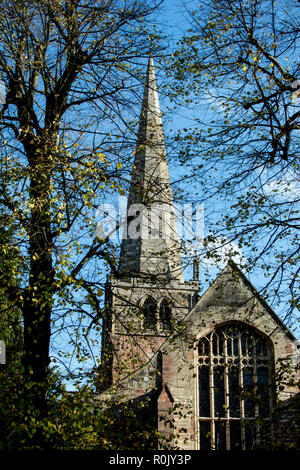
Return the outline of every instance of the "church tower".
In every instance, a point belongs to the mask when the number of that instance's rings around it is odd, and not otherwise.
[[[107,360],[110,382],[114,383],[152,361],[154,355],[172,331],[175,324],[186,316],[191,307],[199,288],[197,279],[188,283],[184,283],[179,241],[176,229],[175,216],[167,161],[163,128],[153,61],[150,56],[147,71],[134,160],[127,206],[127,216],[124,222],[124,230],[119,263],[119,278],[111,277],[107,285],[106,305],[107,315],[104,325],[103,356],[110,350],[110,356]]]
[[[204,293],[199,296],[198,266],[194,265],[194,280],[184,283],[180,252],[180,245],[176,230],[175,217],[153,61],[150,56],[148,66],[130,186],[124,232],[120,255],[118,275],[111,275],[107,283],[105,316],[103,324],[101,377],[104,381],[99,398],[111,404],[117,428],[121,428],[122,410],[133,409],[133,428],[144,432],[146,423],[157,432],[177,448],[185,450],[248,450],[272,447],[273,443],[284,436],[284,445],[294,445],[295,437],[290,431],[289,417],[298,416],[300,378],[298,343],[293,335],[245,276],[243,271],[231,260]],[[277,379],[285,369],[287,363],[292,375],[278,387]],[[128,431],[126,438],[130,439],[132,433]]]

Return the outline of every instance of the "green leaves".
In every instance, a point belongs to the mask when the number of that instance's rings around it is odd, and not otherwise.
[[[66,448],[68,439],[63,430],[72,434],[72,448],[93,447],[96,441],[94,422],[80,401],[73,400],[75,414],[67,406],[65,395],[58,406],[59,397],[47,382],[51,348],[70,379],[86,378],[86,370],[99,363],[100,345],[99,323],[103,314],[103,297],[108,267],[115,265],[111,247],[106,250],[107,239],[100,244],[96,239],[97,211],[99,204],[125,193],[127,173],[135,143],[132,137],[136,124],[134,104],[137,98],[137,88],[144,79],[144,60],[149,50],[149,31],[153,51],[159,49],[160,34],[156,30],[150,31],[150,16],[156,8],[156,2],[55,1],[45,0],[29,2],[7,2],[5,15],[0,14],[0,47],[1,51],[0,76],[7,89],[6,99],[1,108],[1,140],[0,159],[1,179],[0,196],[1,224],[12,230],[12,237],[0,238],[0,273],[4,328],[0,328],[6,340],[20,340],[24,351],[22,371],[26,381],[15,389],[6,382],[7,400],[10,393],[17,408],[18,420],[8,414],[7,421],[12,437],[9,446],[18,447],[52,445],[56,432],[62,437],[61,446]],[[22,329],[11,330],[8,326],[21,318]],[[54,403],[48,400],[49,393],[53,394]],[[73,374],[73,367],[78,369],[78,376]],[[19,362],[14,377],[21,366]]]

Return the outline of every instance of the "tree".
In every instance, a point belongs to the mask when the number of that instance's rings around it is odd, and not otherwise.
[[[22,366],[21,362],[23,346],[22,335],[21,313],[19,309],[11,304],[6,294],[5,288],[0,287],[0,339],[5,346],[5,363],[0,365],[0,400],[1,404],[0,421],[0,449],[2,449],[6,440],[10,434],[11,426],[16,414],[11,412],[11,402],[17,403],[20,398],[22,370]],[[10,272],[10,289],[17,288],[22,270],[22,264],[18,247],[14,245],[14,227],[7,226],[7,221],[4,215],[1,218],[0,241],[0,279],[2,280],[4,273]]]
[[[103,310],[98,297],[104,293],[100,267],[93,263],[93,277],[87,267],[94,260],[103,260],[115,268],[108,239],[100,240],[96,235],[96,208],[107,196],[107,191],[122,191],[121,169],[133,147],[127,134],[130,127],[131,111],[136,100],[136,90],[140,81],[139,60],[148,54],[149,44],[146,20],[157,7],[158,2],[118,1],[113,0],[85,1],[76,0],[54,1],[50,0],[34,1],[2,1],[0,19],[0,76],[8,91],[1,112],[1,171],[0,202],[5,211],[7,224],[16,226],[15,242],[25,263],[21,285],[11,285],[11,269],[4,269],[1,276],[9,305],[18,308],[22,314],[23,328],[23,363],[27,394],[37,414],[36,422],[47,415],[47,399],[50,356],[49,351],[51,330],[64,330],[68,321],[74,326],[74,314],[77,318],[76,327],[86,315],[91,321],[85,332],[94,324],[98,329]],[[80,344],[77,333],[73,328],[71,340],[79,357]],[[149,40],[156,40],[153,34]]]
[[[267,280],[261,287],[261,292],[272,302],[285,302],[289,308],[282,307],[289,320],[293,319],[292,313],[300,306],[297,290],[299,270],[299,241],[298,237],[299,221],[299,164],[298,159],[299,137],[299,66],[297,55],[299,28],[298,2],[294,1],[288,3],[277,0],[218,0],[189,3],[187,13],[191,27],[179,43],[177,49],[169,63],[169,74],[177,80],[176,89],[186,93],[185,102],[194,106],[195,126],[180,132],[176,138],[180,145],[179,158],[182,165],[190,165],[199,187],[200,182],[203,200],[206,204],[207,217],[206,228],[211,224],[212,228],[205,240],[204,256],[220,253],[219,248],[235,243],[236,252],[243,247],[246,259],[245,266],[250,270],[255,267],[257,273],[260,269]],[[208,210],[210,197],[214,199],[212,213]],[[214,215],[216,207],[221,213]]]

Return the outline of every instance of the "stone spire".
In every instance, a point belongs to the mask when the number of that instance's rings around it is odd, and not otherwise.
[[[124,225],[124,232],[121,250],[119,269],[126,276],[148,277],[152,275],[172,279],[177,279],[183,282],[183,276],[179,248],[179,243],[176,228],[172,194],[167,163],[164,136],[153,60],[150,56],[148,66],[137,139],[137,144],[131,179],[131,184],[128,197],[127,220]]]

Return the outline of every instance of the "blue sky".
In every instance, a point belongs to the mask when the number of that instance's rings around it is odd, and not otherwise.
[[[193,1],[170,0],[166,0],[163,4],[161,13],[159,19],[164,25],[166,33],[170,35],[170,44],[176,45],[175,43],[189,26],[188,18],[183,3],[193,5]],[[185,127],[193,126],[194,110],[183,107],[171,116],[167,111],[164,122],[165,132],[169,137],[169,130],[179,129]],[[269,190],[269,197],[283,198],[288,196],[283,194],[288,175],[287,174],[284,181],[278,180],[275,176],[272,182],[265,186],[266,194]],[[260,270],[257,268],[247,275],[256,288],[259,289],[264,285],[268,279],[264,270]],[[169,149],[169,167],[171,180],[175,181],[185,173],[185,168],[179,167],[177,162],[173,162],[171,153]],[[206,122],[212,119],[212,115],[207,108],[208,102],[204,99],[202,103],[197,106],[196,111],[199,115],[201,114]],[[215,212],[212,221],[217,221],[218,214],[222,215],[223,208],[231,202],[221,197],[215,201]],[[186,202],[195,202],[194,195],[197,189],[197,185],[192,186],[189,181],[186,185],[182,185],[182,189],[186,189],[186,193],[190,192],[192,200]],[[208,263],[208,267],[212,280],[217,274],[218,270],[222,267],[222,263],[215,267]],[[296,192],[300,197],[300,184],[296,182],[289,182],[291,193]],[[286,305],[286,299],[281,304],[273,304],[276,311],[280,316]],[[168,105],[168,101],[161,93],[160,100],[162,111],[166,111]],[[288,241],[284,240],[279,241],[278,248],[284,252],[288,247]],[[222,176],[223,171],[229,171],[225,168],[221,168],[215,172],[215,181]],[[160,83],[160,78],[163,79],[163,71],[157,67],[158,86]],[[252,249],[244,247],[241,256],[251,254]],[[210,211],[208,205],[203,207],[206,217]],[[186,269],[187,280],[191,275],[191,269]],[[273,188],[278,189],[278,194],[274,195]],[[293,179],[293,175],[289,175],[289,180]],[[265,179],[271,175],[265,174]],[[203,274],[206,268],[203,265]],[[299,335],[300,324],[298,328]],[[205,228],[207,229],[207,223]]]
[[[176,40],[180,38],[188,24],[188,23],[181,0],[166,0],[161,8],[161,12],[157,15],[158,23],[163,25],[164,30],[170,37],[170,43],[175,44]],[[173,130],[192,125],[192,121],[193,113],[186,108],[182,108],[171,115],[167,111],[164,121],[164,129],[167,136]],[[200,266],[200,276],[202,276],[202,281],[203,285],[201,291],[202,294],[207,286],[207,282],[204,275],[208,273],[211,281],[215,278],[218,272],[224,267],[224,263],[220,263],[216,266],[207,261],[206,266]],[[185,173],[186,169],[178,167],[178,164],[173,162],[169,155],[169,165],[171,180],[176,180]],[[266,279],[261,271],[257,270],[250,275],[250,280],[257,289],[265,283]],[[220,198],[215,204],[216,211],[214,215],[215,221],[218,213],[222,214],[222,205],[226,202]],[[161,93],[160,100],[162,111],[166,111],[169,102]],[[157,71],[158,87],[160,84],[160,77],[163,81],[164,70],[160,69],[156,60],[157,66]],[[191,264],[185,271],[186,280],[190,280],[192,273]],[[182,185],[182,189],[191,190],[191,184]],[[199,108],[198,112],[206,113],[208,110]],[[185,202],[194,203],[196,199]],[[276,312],[280,315],[279,309],[275,308]],[[85,368],[89,368],[89,364],[85,364]],[[240,252],[240,257],[243,257],[243,252]],[[204,211],[207,215],[206,208],[204,205]],[[209,114],[205,117],[209,118]]]

